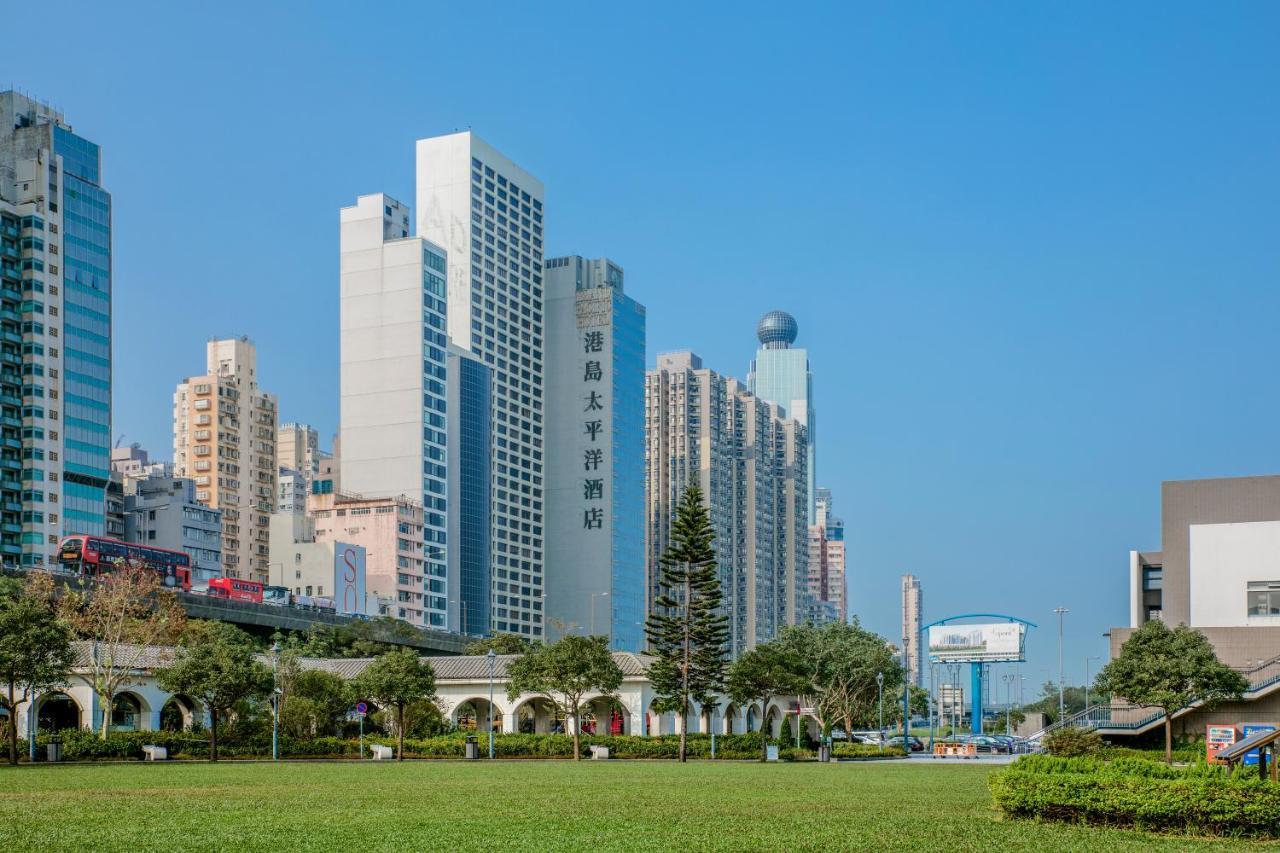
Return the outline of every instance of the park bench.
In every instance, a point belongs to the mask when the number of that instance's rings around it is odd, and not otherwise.
[[[142,750],[144,754],[144,760],[149,761],[162,761],[167,760],[167,747],[159,745],[143,745]]]
[[[609,759],[609,751],[608,747],[596,745],[589,745],[589,749],[593,760],[604,759]]]
[[[372,744],[370,749],[373,760],[391,760],[394,756],[394,751],[392,747],[378,744]]]

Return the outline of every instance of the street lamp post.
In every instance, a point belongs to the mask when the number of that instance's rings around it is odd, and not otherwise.
[[[596,597],[608,597],[610,592],[592,593],[590,597],[590,617],[591,635],[595,636],[595,609],[594,602]]]
[[[272,749],[273,761],[279,761],[279,741],[278,737],[280,706],[279,666],[281,647],[277,640],[271,647],[273,655],[273,691],[272,695],[273,715]]]
[[[489,731],[488,738],[488,756],[491,761],[494,757],[494,734],[493,730],[494,720],[494,702],[493,698],[494,694],[494,682],[496,663],[496,653],[491,647],[487,654],[488,665],[489,669],[489,693],[488,726]]]
[[[883,706],[883,696],[882,691],[884,679],[884,673],[879,671],[876,676],[879,711],[879,738],[880,750],[883,751],[884,735]]]
[[[909,727],[910,721],[910,691],[911,685],[908,646],[907,639],[904,637],[902,650],[903,670],[903,700],[902,704],[903,716],[903,751],[905,756],[909,757],[910,753]]]
[[[1086,712],[1089,710],[1089,691],[1090,683],[1089,662],[1093,660],[1100,660],[1100,656],[1087,656],[1085,661],[1084,703]]]
[[[1058,615],[1059,627],[1058,636],[1059,680],[1058,678],[1059,694],[1059,721],[1065,720],[1064,682],[1063,679],[1063,618],[1069,609],[1060,606],[1054,609],[1054,613]]]

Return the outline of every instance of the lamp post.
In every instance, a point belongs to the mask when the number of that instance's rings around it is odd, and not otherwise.
[[[279,761],[279,741],[278,736],[280,707],[279,664],[281,648],[279,641],[275,641],[271,648],[273,656],[273,691],[272,695],[273,715],[272,749],[273,761]]]
[[[910,691],[911,685],[908,646],[907,639],[904,637],[902,650],[903,672],[903,699],[902,703],[903,717],[903,725],[902,730],[904,756],[910,757],[909,727],[910,719]]]
[[[494,682],[496,663],[496,653],[491,647],[487,654],[488,665],[489,669],[489,694],[488,727],[489,731],[488,738],[488,756],[491,761],[494,757],[494,734],[493,730],[494,718],[493,708]]]
[[[1065,719],[1064,683],[1063,678],[1063,618],[1068,611],[1066,607],[1056,607],[1053,612],[1058,615],[1059,627],[1058,636],[1059,680],[1058,678],[1059,692],[1059,722]]]
[[[1001,676],[1006,688],[1006,736],[1011,735],[1011,709],[1012,705],[1011,692],[1011,685],[1014,678],[1012,674],[1006,673]]]
[[[608,597],[610,592],[592,593],[590,597],[590,617],[591,635],[595,636],[595,609],[594,602],[597,597]]]
[[[1090,707],[1089,700],[1090,675],[1089,670],[1089,662],[1093,660],[1100,660],[1100,656],[1087,656],[1085,661],[1084,702],[1086,713]]]
[[[884,737],[883,704],[883,696],[882,691],[884,679],[884,672],[877,672],[876,678],[879,710],[879,727],[878,738],[880,746],[880,750],[883,751]]]

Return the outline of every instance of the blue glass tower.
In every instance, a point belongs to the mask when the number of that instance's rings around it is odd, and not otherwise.
[[[111,197],[100,185],[100,148],[59,124],[53,126],[54,152],[63,158],[63,254],[64,362],[65,459],[63,471],[63,533],[105,533],[105,490],[110,477],[111,393]]]
[[[473,636],[486,636],[490,629],[491,571],[490,533],[491,529],[490,502],[492,390],[492,371],[479,357],[451,344],[448,359],[450,468],[453,473],[450,483],[450,590],[456,596],[450,603],[449,629]]]
[[[808,443],[808,520],[816,519],[816,412],[814,404],[812,375],[806,349],[793,347],[798,335],[798,324],[792,316],[784,311],[775,310],[764,314],[756,328],[761,347],[752,361],[748,377],[749,390],[757,397],[783,407],[787,416],[805,425]]]

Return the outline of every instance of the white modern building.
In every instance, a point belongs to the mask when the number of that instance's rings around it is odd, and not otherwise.
[[[758,323],[757,336],[761,345],[751,363],[747,384],[751,392],[760,398],[783,407],[787,416],[805,425],[807,437],[807,469],[809,473],[807,503],[809,520],[816,518],[816,431],[817,415],[814,403],[813,379],[806,349],[793,347],[798,335],[798,323],[788,312],[774,310],[765,314]]]
[[[317,540],[315,521],[304,515],[280,513],[273,516],[271,524],[271,556],[269,584],[289,589],[296,597],[323,598],[331,600],[337,613],[375,616],[379,614],[378,597],[366,589],[366,549],[361,545],[331,539]]]
[[[405,535],[424,557],[421,566],[404,567],[406,594],[417,625],[445,629],[448,620],[447,515],[447,410],[446,253],[438,246],[410,233],[410,208],[383,194],[361,196],[355,205],[341,210],[340,392],[341,480],[343,489],[365,498],[392,498],[404,495],[422,503],[421,529]]]
[[[923,609],[922,587],[918,578],[911,574],[904,574],[901,578],[902,600],[902,636],[908,663],[908,682],[921,687],[923,679],[923,649],[921,643],[921,636]]]
[[[492,551],[491,629],[538,638],[544,636],[545,555],[545,470],[544,394],[543,183],[469,131],[420,140],[417,144],[417,233],[448,251],[448,332],[452,343],[480,357],[493,371],[491,494]],[[342,488],[359,490],[360,486],[347,482],[344,463]],[[347,454],[347,435],[343,429],[343,457]]]
[[[610,636],[613,650],[642,651],[645,642],[644,495],[645,308],[623,292],[623,268],[609,260],[569,256],[546,261],[547,544],[546,613],[553,638],[561,633],[592,633]]]
[[[776,637],[782,628],[805,619],[809,550],[807,523],[807,457],[804,425],[784,416],[782,408],[753,396],[742,383],[703,367],[700,357],[690,352],[659,354],[657,365],[646,377],[646,562],[648,609],[657,598],[662,556],[670,544],[672,520],[682,492],[691,481],[701,486],[713,529],[725,611],[730,618],[730,652],[734,657]]]

